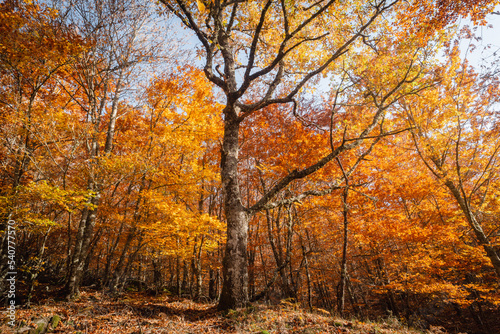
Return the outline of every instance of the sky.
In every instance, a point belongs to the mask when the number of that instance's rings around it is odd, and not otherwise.
[[[493,14],[489,14],[485,20],[489,23],[485,26],[476,27],[476,34],[479,40],[474,42],[477,48],[471,52],[469,45],[469,41],[464,41],[461,45],[461,49],[464,57],[466,57],[472,65],[479,68],[483,65],[487,65],[492,62],[494,62],[494,58],[500,56],[500,5]],[[462,26],[467,25],[471,26],[470,20],[465,19],[458,23]]]
[[[456,23],[461,27],[468,26],[474,31],[477,40],[462,40],[460,47],[462,53],[462,57],[467,59],[471,65],[475,67],[478,72],[491,71],[492,68],[497,68],[500,74],[500,6],[498,6],[493,13],[486,17],[487,24],[484,26],[474,26],[469,19],[462,19]],[[180,35],[180,54],[184,54],[188,63],[192,63],[194,60],[194,65],[200,68],[204,68],[204,57],[195,57],[192,51],[202,46],[195,35],[190,30],[182,28],[182,25],[178,19],[171,19],[169,23],[170,27],[170,32]],[[325,92],[331,90],[330,80],[326,79],[322,79],[317,87],[317,93]],[[498,63],[494,63],[496,58]]]
[[[473,42],[477,48],[473,51],[470,46],[470,41],[463,41],[461,45],[463,56],[467,58],[471,64],[479,69],[482,65],[486,65],[494,60],[495,56],[500,57],[500,6],[498,6],[492,14],[490,14],[486,17],[487,25],[473,28],[472,22],[468,19],[462,19],[457,23],[461,26],[467,25],[475,30],[476,36],[480,39]],[[186,51],[191,50],[201,46],[201,44],[193,33],[187,29],[183,29],[179,21],[174,19],[169,22],[174,25],[172,30],[180,33],[183,44],[180,48]],[[203,67],[204,65],[202,58],[196,58],[195,61],[196,66]]]

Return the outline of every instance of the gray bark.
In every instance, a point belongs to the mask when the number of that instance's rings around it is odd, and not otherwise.
[[[227,106],[224,113],[226,118],[224,130],[224,138],[222,156],[222,169],[221,173],[224,196],[224,207],[227,223],[227,239],[224,259],[223,260],[223,285],[219,303],[219,309],[239,308],[247,306],[248,300],[248,270],[247,247],[249,214],[242,204],[238,177],[239,123],[236,119],[234,110]]]
[[[497,276],[500,280],[500,257],[498,252],[495,248],[491,243],[488,237],[484,232],[480,222],[472,210],[470,206],[464,198],[459,190],[451,180],[447,180],[444,185],[448,188],[459,205],[469,225],[473,231],[476,238],[485,251],[488,258],[489,258]]]
[[[345,40],[344,44],[334,50],[315,68],[302,75],[286,96],[279,96],[276,92],[285,75],[285,59],[295,48],[303,43],[316,41],[327,36],[327,32],[319,37],[299,37],[309,24],[320,17],[338,1],[334,0],[318,2],[314,8],[293,31],[288,27],[289,15],[285,0],[274,5],[281,6],[281,11],[286,28],[282,40],[277,42],[277,51],[264,65],[257,66],[260,51],[263,46],[260,38],[266,19],[273,4],[271,0],[262,3],[257,23],[252,32],[244,32],[252,34],[252,41],[246,50],[235,49],[233,30],[237,30],[234,23],[240,20],[241,10],[238,8],[240,1],[211,1],[207,8],[208,17],[201,21],[197,21],[198,9],[195,4],[180,0],[160,0],[169,11],[180,18],[182,23],[194,32],[205,49],[205,62],[204,72],[211,82],[222,89],[226,97],[226,106],[223,111],[224,133],[221,154],[221,177],[224,196],[224,208],[227,227],[227,240],[225,254],[223,261],[223,286],[218,308],[222,310],[243,307],[248,303],[248,257],[247,253],[248,223],[252,214],[265,209],[269,202],[292,182],[307,177],[323,167],[341,153],[360,145],[363,140],[375,127],[383,116],[386,106],[381,107],[373,119],[373,123],[360,133],[358,140],[344,142],[331,153],[310,166],[301,170],[295,170],[278,182],[250,208],[245,208],[242,203],[238,177],[239,126],[242,121],[251,114],[273,104],[293,103],[295,96],[313,77],[322,72],[343,54],[347,52],[349,48],[380,15],[398,1],[388,2],[383,1],[371,7],[372,11],[354,33]],[[249,89],[266,76],[271,76],[263,96],[254,103],[246,104],[240,100]],[[247,63],[243,65],[242,72],[237,73],[235,59],[238,53],[247,51]],[[383,105],[389,96],[396,92],[398,86],[381,101]],[[243,75],[239,77],[240,85],[237,79],[238,73]],[[401,84],[407,81],[405,77]]]
[[[143,7],[125,0],[115,2],[99,2],[99,7],[94,3],[89,3],[82,1],[72,5],[69,16],[70,23],[78,25],[83,23],[82,30],[87,34],[89,38],[97,41],[95,45],[84,53],[77,61],[78,65],[75,69],[75,81],[84,92],[86,100],[84,104],[78,103],[87,113],[89,123],[93,128],[95,134],[87,139],[90,175],[88,182],[88,190],[93,191],[95,195],[89,201],[90,207],[83,210],[77,233],[66,285],[67,298],[70,299],[77,295],[84,268],[84,262],[88,255],[89,248],[96,222],[96,216],[103,187],[98,157],[110,155],[112,151],[119,103],[124,85],[129,78],[130,71],[135,64],[146,59],[143,51],[135,38],[149,15],[147,7]],[[111,104],[104,147],[100,148],[98,135],[101,130],[103,116],[109,103]],[[69,89],[64,88],[73,97]],[[123,267],[123,258],[119,262]],[[114,92],[109,91],[114,85]],[[122,268],[118,274],[123,275]],[[131,239],[127,244],[129,246]]]

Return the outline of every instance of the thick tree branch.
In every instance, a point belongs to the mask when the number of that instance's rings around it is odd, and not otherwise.
[[[338,157],[341,151],[337,151],[340,147],[345,147],[345,145],[341,145],[329,155],[321,160],[316,164],[299,172],[296,170],[283,179],[262,197],[255,205],[250,208],[251,213],[259,211],[288,205],[299,202],[307,197],[314,196],[323,196],[329,194],[333,191],[344,187],[339,185],[342,180],[335,181],[333,185],[323,190],[309,190],[297,195],[280,201],[270,202],[272,197],[271,193],[276,194],[294,180],[305,177],[307,175],[300,177],[300,175],[308,173],[312,174],[321,167],[316,167],[322,163],[326,164],[333,159]],[[381,133],[380,135],[371,137],[376,139],[364,153],[360,155],[354,165],[348,171],[343,173],[343,177],[349,177],[356,170],[359,165],[371,152],[378,141],[383,137],[389,134]],[[362,186],[363,184],[359,185],[347,186],[352,187]],[[286,183],[289,179],[290,181]]]
[[[359,28],[358,32],[347,41],[330,57],[321,65],[314,70],[305,75],[286,97],[273,99],[266,96],[259,101],[255,103],[248,105],[241,104],[240,107],[244,113],[240,116],[240,121],[241,121],[255,111],[266,107],[273,104],[280,104],[292,102],[294,97],[305,85],[309,80],[326,69],[333,61],[337,59],[345,53],[349,51],[349,47],[354,43],[373,22],[379,15],[389,8],[394,5],[398,1],[395,1],[384,7],[376,6],[376,11],[368,21],[364,25]],[[282,51],[281,47],[275,60],[267,67],[249,76],[249,82],[242,85],[238,94],[243,94],[242,89],[246,89],[245,84],[249,86],[250,82],[261,76],[270,72],[286,55],[293,48],[299,44],[296,44],[286,51]],[[319,11],[326,9],[324,7],[331,5],[334,1],[331,1]],[[292,36],[298,32],[298,28],[289,35]],[[305,27],[306,23],[304,22],[299,27]],[[394,88],[397,90],[398,86]],[[407,76],[403,79],[406,80]],[[317,14],[316,12],[313,16]]]
[[[266,16],[266,14],[272,4],[272,0],[268,0],[264,6],[261,12],[259,22],[255,30],[254,36],[250,48],[250,53],[248,58],[247,67],[244,76],[244,82],[243,87],[247,82],[247,88],[250,83],[249,76],[252,69],[254,65],[256,52],[257,50],[257,46],[262,29]],[[240,88],[239,93],[242,94],[246,89]]]
[[[319,16],[337,0],[330,0],[326,5],[322,7],[299,25],[292,33],[286,35],[280,45],[276,56],[270,64],[254,74],[250,74],[251,70],[253,67],[253,59],[249,57],[249,60],[243,83],[238,91],[238,95],[242,96],[254,80],[269,73],[283,60],[286,55],[298,46],[300,42],[297,44],[286,50],[286,46],[289,41],[304,28],[313,20]],[[256,33],[252,42],[252,48],[255,41],[255,48],[250,49],[255,52],[258,40],[254,38],[258,35]],[[286,22],[288,19],[286,16],[284,19]],[[284,15],[286,15],[286,11],[283,10]]]
[[[382,133],[377,136],[368,136],[384,116],[385,110],[402,97],[401,96],[384,105],[376,103],[375,96],[373,99],[378,108],[370,124],[361,132],[357,138],[349,139],[344,138],[339,146],[335,148],[332,147],[331,153],[324,157],[314,164],[301,170],[294,170],[282,179],[273,187],[269,191],[263,195],[261,199],[249,209],[252,212],[261,211],[277,193],[286,187],[295,180],[300,179],[312,174],[324,166],[343,152],[358,146],[366,139],[373,138],[380,138],[389,135]],[[395,88],[390,90],[381,100],[382,103],[386,102],[390,96],[396,93],[398,88],[408,81],[407,79],[409,71],[409,68],[404,76],[404,78],[395,85]],[[405,129],[393,131],[391,134],[396,134],[408,130],[409,128]],[[416,78],[412,78],[413,82]],[[423,88],[418,88],[419,90]]]
[[[160,0],[171,12],[179,18],[186,27],[192,30],[203,45],[205,49],[206,55],[206,63],[204,67],[204,71],[208,79],[215,84],[225,91],[227,91],[227,85],[225,81],[213,73],[213,57],[215,53],[216,47],[213,41],[210,40],[208,35],[200,29],[193,17],[191,13],[184,2],[180,0],[176,0],[181,12],[173,6],[166,0]]]

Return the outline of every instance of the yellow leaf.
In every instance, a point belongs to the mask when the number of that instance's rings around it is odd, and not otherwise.
[[[206,8],[202,1],[198,0],[197,1],[198,8],[200,12],[200,13],[204,14],[206,10]]]

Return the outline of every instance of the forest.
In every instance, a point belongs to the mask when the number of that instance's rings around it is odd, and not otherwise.
[[[499,15],[497,0],[195,0],[5,0],[0,5],[0,299],[8,315],[0,326],[0,332],[22,327],[23,313],[53,302],[65,309],[107,298],[115,302],[137,297],[141,318],[150,297],[186,303],[185,319],[223,315],[234,321],[215,330],[148,330],[79,328],[80,333],[247,333],[237,325],[249,307],[266,312],[279,307],[302,313],[296,322],[308,327],[314,314],[331,324],[331,319],[391,319],[419,331],[440,328],[432,333],[500,333],[500,47],[483,44],[481,34],[491,15]],[[248,333],[345,333],[347,328],[293,330],[289,328],[252,328]],[[386,333],[372,329],[361,333]]]

